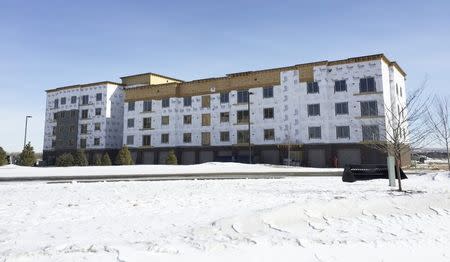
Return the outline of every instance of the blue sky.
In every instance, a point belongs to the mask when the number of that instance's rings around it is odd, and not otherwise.
[[[23,143],[24,118],[26,114],[32,114],[28,138],[37,150],[41,150],[43,141],[45,105],[45,90],[66,85],[106,80],[119,81],[120,76],[151,71],[186,80],[223,75],[227,73],[268,68],[322,60],[331,60],[378,53],[384,53],[392,60],[396,60],[407,73],[407,89],[416,88],[427,76],[429,90],[443,95],[450,95],[447,78],[450,56],[450,1],[227,1],[43,1],[0,0],[0,110],[2,115],[0,125],[0,145],[9,151],[19,151]]]

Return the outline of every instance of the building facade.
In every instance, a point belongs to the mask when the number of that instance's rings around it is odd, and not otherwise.
[[[390,61],[383,54],[332,61],[323,61],[272,69],[229,74],[223,77],[196,80],[187,82],[151,73],[122,77],[123,94],[122,115],[123,131],[121,136],[122,142],[115,145],[126,144],[130,148],[134,161],[139,164],[150,164],[165,163],[169,150],[174,150],[181,164],[190,164],[217,161],[233,161],[248,162],[250,155],[255,163],[283,164],[289,158],[297,165],[320,167],[361,163],[385,163],[386,155],[367,146],[369,141],[386,139],[386,115],[406,103],[405,74],[398,64]],[[48,97],[48,106],[53,103],[54,97]],[[60,145],[57,135],[55,149]],[[48,132],[52,132],[52,125],[49,125]],[[48,117],[53,113],[47,109]],[[46,139],[47,145],[53,140]]]
[[[123,112],[124,94],[122,85],[117,83],[109,82],[100,82],[96,83],[70,86],[47,90],[47,97],[44,144],[44,159],[49,165],[54,164],[56,157],[62,153],[75,151],[78,149],[84,149],[89,153],[88,157],[92,162],[95,153],[103,154],[105,151],[113,154],[122,146],[123,134]]]

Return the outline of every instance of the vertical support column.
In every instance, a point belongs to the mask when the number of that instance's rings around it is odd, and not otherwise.
[[[199,164],[200,160],[200,155],[199,157],[200,153],[200,149],[195,149],[194,153],[195,151],[195,164]]]
[[[389,186],[394,187],[396,186],[395,179],[396,178],[395,171],[395,160],[393,156],[388,156],[387,159],[388,172],[389,182]]]

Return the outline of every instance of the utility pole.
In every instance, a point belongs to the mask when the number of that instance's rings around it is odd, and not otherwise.
[[[247,96],[248,104],[248,140],[249,158],[249,164],[252,164],[252,157],[251,140],[251,123],[250,114],[251,116],[250,109],[250,95],[253,95],[253,93],[249,91],[248,92],[248,98]]]
[[[27,133],[27,126],[28,118],[32,118],[32,116],[26,116],[25,127],[24,142],[24,147],[23,145],[24,149],[26,145]]]

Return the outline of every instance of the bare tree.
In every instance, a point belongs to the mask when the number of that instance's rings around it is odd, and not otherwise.
[[[396,164],[396,172],[398,181],[399,191],[402,191],[400,168],[402,165],[402,156],[410,153],[412,148],[419,148],[423,147],[424,143],[427,138],[429,131],[426,121],[427,110],[430,98],[424,97],[425,81],[420,87],[413,91],[405,98],[397,95],[389,104],[384,104],[384,117],[376,123],[381,129],[377,138],[367,142],[367,145],[373,148],[386,153],[388,155],[394,157]]]
[[[441,98],[437,96],[433,100],[433,105],[427,111],[427,122],[429,126],[431,133],[441,145],[444,144],[446,148],[447,158],[448,170],[450,170],[450,164],[449,143],[450,139],[449,120],[449,105],[447,97]]]

